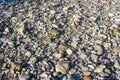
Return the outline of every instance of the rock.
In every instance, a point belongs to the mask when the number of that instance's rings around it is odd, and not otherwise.
[[[25,56],[30,57],[31,55],[31,54],[28,50],[25,54]]]
[[[35,57],[31,57],[28,63],[29,64],[34,64],[37,60],[37,58]]]
[[[18,18],[17,17],[13,17],[11,18],[12,22],[16,23],[17,21],[18,23]]]
[[[69,47],[66,51],[68,55],[71,55],[72,53],[72,51]]]
[[[50,14],[55,14],[57,12],[54,10],[50,10]]]
[[[76,73],[76,69],[71,69],[69,72],[69,74],[72,74]]]
[[[92,69],[96,68],[92,65],[89,65],[87,66],[91,69]]]
[[[83,80],[91,80],[89,76],[88,75],[84,75]]]
[[[58,59],[60,59],[62,56],[62,54],[58,53],[54,53],[54,57]]]
[[[84,71],[88,71],[88,67],[81,66],[81,70]]]
[[[18,34],[22,34],[23,35],[26,31],[24,26],[22,26],[17,29]]]
[[[91,54],[91,59],[95,62],[97,62],[98,56],[94,54]]]
[[[120,65],[117,60],[116,62],[115,60],[114,67],[120,69]]]
[[[67,74],[68,64],[69,63],[59,63],[55,66],[56,68],[56,72],[61,72],[63,74]]]
[[[78,42],[77,41],[73,41],[71,44],[71,47],[72,45],[75,49],[77,46]]]
[[[57,30],[53,29],[49,31],[49,34],[54,35],[58,35],[59,33]]]
[[[97,54],[102,54],[103,52],[103,50],[101,46],[99,45],[95,45],[94,48],[97,52]]]
[[[58,28],[58,25],[54,24],[51,25],[53,26],[51,27]]]
[[[44,78],[47,78],[48,76],[45,72],[40,75],[40,76]]]
[[[91,73],[92,72],[86,71],[82,73],[85,73],[83,74],[89,76]]]
[[[84,60],[88,57],[87,56],[85,53],[81,53],[80,58]]]
[[[111,50],[113,50],[113,52],[118,53],[120,54],[120,47],[115,47]]]
[[[97,68],[93,71],[96,73],[99,73],[103,71],[103,68]]]
[[[26,74],[24,75],[19,75],[19,80],[29,80],[30,79],[30,75]]]

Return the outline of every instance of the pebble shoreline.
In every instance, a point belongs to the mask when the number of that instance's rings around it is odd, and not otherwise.
[[[0,4],[0,80],[120,80],[120,0],[26,0],[28,1],[21,0],[23,1],[13,1],[4,4]]]

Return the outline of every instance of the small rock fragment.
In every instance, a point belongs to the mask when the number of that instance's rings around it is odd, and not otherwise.
[[[83,80],[90,80],[90,77],[88,75],[84,75]]]
[[[23,35],[26,31],[24,27],[25,26],[21,26],[21,27],[17,29],[17,31],[18,33]]]
[[[47,78],[48,76],[45,72],[40,75],[40,76],[44,78]]]
[[[113,52],[118,53],[120,54],[120,47],[114,47],[113,50]]]
[[[53,29],[49,31],[49,34],[54,35],[60,34],[59,33],[57,30]]]
[[[68,55],[71,55],[72,54],[72,50],[68,48],[66,51]]]
[[[56,72],[61,72],[62,74],[66,74],[67,73],[68,65],[67,63],[58,63],[56,66]]]
[[[37,58],[35,57],[31,57],[28,63],[29,64],[34,64],[37,60]]]
[[[103,52],[103,50],[101,46],[99,45],[95,45],[94,48],[97,52],[97,54],[102,54]]]
[[[19,75],[19,80],[29,80],[30,79],[30,75],[26,74],[24,75]]]
[[[99,73],[103,71],[103,68],[96,68],[94,71],[94,72]]]
[[[32,54],[28,51],[24,54],[28,57],[32,56],[30,55]]]

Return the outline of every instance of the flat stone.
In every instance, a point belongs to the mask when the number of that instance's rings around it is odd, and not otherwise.
[[[103,50],[101,46],[99,45],[95,45],[94,48],[97,52],[97,54],[102,54],[103,52]]]
[[[71,55],[72,53],[72,51],[69,47],[66,51],[68,55]]]
[[[37,58],[35,57],[31,57],[28,63],[29,64],[34,64],[37,60]]]
[[[59,33],[57,30],[53,29],[49,31],[49,34],[54,35],[60,34]]]
[[[30,79],[30,75],[26,74],[24,75],[19,75],[19,80],[29,80]]]
[[[116,60],[114,66],[114,67],[120,69],[120,65]]]
[[[97,68],[93,71],[96,73],[99,73],[103,71],[103,68]]]
[[[89,76],[88,75],[84,75],[83,80],[91,80]]]
[[[25,56],[30,57],[31,55],[31,54],[28,50],[25,54]]]
[[[40,75],[40,76],[44,78],[47,78],[48,76],[45,72]]]
[[[91,59],[95,62],[97,62],[98,56],[94,54],[91,54]]]
[[[68,63],[58,63],[56,66],[56,72],[61,72],[62,74],[66,74],[67,72],[68,67]]]
[[[118,53],[120,54],[120,47],[114,47],[113,50],[113,52]]]

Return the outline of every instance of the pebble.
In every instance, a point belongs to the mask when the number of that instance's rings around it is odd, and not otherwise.
[[[113,52],[118,53],[120,54],[120,47],[114,47],[113,50]]]
[[[56,68],[56,72],[61,72],[63,74],[67,74],[68,64],[69,63],[61,63],[63,64],[59,63],[55,66]]]
[[[30,79],[30,75],[28,74],[24,74],[26,75],[19,75],[19,80],[29,80]]]
[[[91,80],[89,76],[88,75],[84,75],[83,80]]]
[[[72,45],[75,49],[77,46],[78,42],[77,41],[73,41],[71,44],[71,47]]]
[[[99,73],[103,71],[103,68],[97,68],[93,71],[96,73]]]
[[[73,74],[77,72],[76,71],[75,69],[71,69],[69,72],[69,74]]]
[[[44,78],[47,78],[48,76],[45,72],[40,75],[40,76]]]
[[[85,73],[83,74],[89,76],[91,73],[92,72],[86,71],[82,73]]]
[[[92,65],[89,65],[87,66],[91,69],[92,69],[96,68]]]
[[[22,34],[24,34],[26,30],[25,30],[24,26],[22,26],[17,29],[18,34],[24,35]]]
[[[28,63],[29,64],[34,64],[37,60],[37,58],[35,57],[31,57]]]
[[[91,59],[95,62],[97,62],[98,56],[94,54],[91,54]]]
[[[71,49],[69,48],[67,49],[66,50],[67,54],[70,55],[73,53]]]
[[[88,71],[88,67],[81,66],[81,70],[84,71]]]
[[[54,35],[60,34],[59,33],[57,30],[53,29],[49,31],[49,34]]]
[[[120,65],[117,60],[116,62],[115,60],[114,67],[120,69]]]
[[[58,53],[54,53],[54,57],[58,59],[60,59],[62,56],[62,54]]]
[[[30,57],[31,55],[31,54],[28,50],[25,54],[25,56]]]
[[[94,48],[97,52],[97,54],[102,54],[103,52],[103,50],[101,46],[99,45],[95,45]]]

